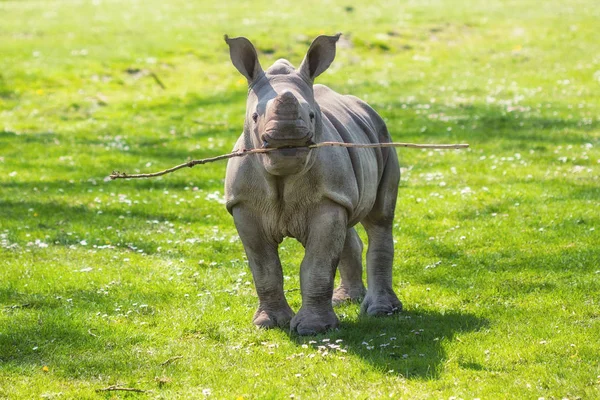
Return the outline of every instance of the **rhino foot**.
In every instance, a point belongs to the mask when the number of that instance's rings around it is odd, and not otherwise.
[[[358,302],[365,297],[366,290],[362,282],[360,286],[353,287],[349,287],[341,286],[335,289],[332,298],[332,305],[337,306],[346,302]]]
[[[309,309],[302,307],[292,319],[291,324],[291,330],[296,332],[300,335],[313,335],[338,327],[339,321],[333,309]]]
[[[256,312],[253,319],[253,322],[257,327],[266,329],[278,327],[283,328],[287,328],[294,315],[293,311],[288,307],[286,308],[274,309],[267,309],[260,307]]]
[[[402,311],[402,304],[394,292],[391,289],[387,291],[378,293],[371,293],[368,291],[361,305],[361,312],[373,316],[379,316],[390,315],[394,313]]]

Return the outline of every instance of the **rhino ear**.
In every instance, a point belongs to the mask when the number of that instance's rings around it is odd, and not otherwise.
[[[316,38],[312,43],[299,69],[300,73],[312,81],[329,67],[335,58],[336,50],[336,43],[341,35],[341,32],[333,36],[328,36],[322,35]]]
[[[229,38],[226,34],[224,37],[227,44],[229,45],[231,61],[238,71],[247,78],[249,84],[255,81],[259,77],[262,72],[262,69],[259,62],[256,50],[252,43],[246,37]]]

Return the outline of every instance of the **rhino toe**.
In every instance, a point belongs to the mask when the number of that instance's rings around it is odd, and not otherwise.
[[[393,291],[384,293],[376,294],[367,293],[367,294],[361,305],[361,312],[373,316],[381,316],[390,315],[402,311],[402,304]]]
[[[312,311],[301,308],[291,322],[291,330],[296,332],[301,336],[313,335],[324,332],[328,330],[336,328],[339,324],[339,320],[333,310],[326,310]]]
[[[332,304],[334,307],[342,304],[348,302],[358,302],[362,300],[365,296],[366,290],[364,285],[357,287],[349,287],[341,286],[335,289],[332,298]]]
[[[287,328],[294,315],[293,311],[291,309],[271,310],[267,310],[259,308],[255,314],[253,319],[253,323],[258,327],[268,329],[278,327],[283,328]]]

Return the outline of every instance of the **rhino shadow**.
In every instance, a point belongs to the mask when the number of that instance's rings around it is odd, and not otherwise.
[[[454,311],[414,310],[404,311],[391,317],[374,317],[359,315],[356,320],[344,316],[343,309],[338,311],[341,321],[339,329],[314,337],[301,337],[290,333],[290,339],[299,345],[308,344],[323,351],[340,355],[339,351],[328,346],[338,344],[347,352],[343,355],[360,358],[382,373],[394,374],[409,379],[437,379],[443,371],[443,364],[447,358],[446,347],[449,342],[460,340],[458,335],[471,332],[476,332],[490,325],[487,320],[472,314]]]

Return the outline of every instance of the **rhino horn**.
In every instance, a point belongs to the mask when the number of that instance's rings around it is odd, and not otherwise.
[[[295,96],[291,92],[287,91],[282,93],[275,98],[273,102],[273,118],[280,120],[295,120],[299,118],[299,103]]]

